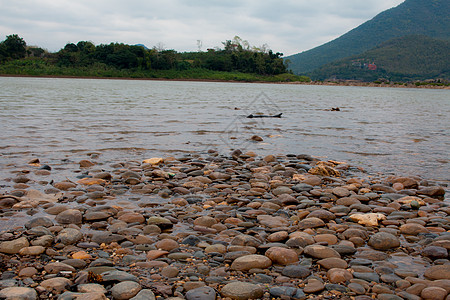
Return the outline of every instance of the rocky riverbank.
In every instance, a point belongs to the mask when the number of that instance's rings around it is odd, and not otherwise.
[[[27,165],[15,168],[0,190],[1,225],[0,244],[0,299],[308,299],[450,299],[450,265],[448,253],[450,247],[449,200],[445,198],[445,188],[418,177],[370,176],[361,169],[336,161],[319,161],[308,155],[259,156],[237,150],[228,155],[221,155],[214,151],[180,157],[152,158],[144,161],[102,162],[101,153],[93,153],[72,170],[63,165],[53,166],[36,158]]]

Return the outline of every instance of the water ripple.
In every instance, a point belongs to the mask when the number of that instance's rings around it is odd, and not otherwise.
[[[224,83],[186,82],[29,78],[2,78],[0,96],[0,169],[9,164],[25,163],[32,155],[51,161],[64,158],[68,155],[84,157],[88,151],[100,151],[111,161],[118,158],[166,153],[203,151],[213,148],[226,153],[237,146],[260,153],[308,153],[319,157],[346,161],[367,167],[375,172],[397,173],[404,175],[421,175],[426,178],[449,181],[450,167],[448,161],[450,141],[450,90],[398,89],[380,88]],[[257,111],[272,113],[284,112],[282,119],[247,119],[246,116]],[[251,143],[249,138],[256,134],[264,138],[264,143]],[[341,112],[331,112],[330,107],[341,107]]]

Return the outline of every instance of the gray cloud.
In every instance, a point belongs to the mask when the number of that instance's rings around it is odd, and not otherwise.
[[[228,0],[172,0],[158,1],[130,0],[126,1],[112,0],[18,0],[12,1],[0,0],[0,40],[9,34],[18,33],[29,45],[37,45],[52,51],[59,51],[66,43],[88,40],[97,44],[115,42],[131,44],[142,43],[150,47],[160,43],[164,44],[166,48],[181,51],[190,51],[197,50],[197,40],[202,40],[203,48],[220,47],[222,42],[237,35],[257,46],[267,43],[272,50],[283,52],[287,55],[307,50],[333,39],[359,25],[382,11],[400,4],[404,0],[314,0],[287,0],[283,1],[267,0]]]

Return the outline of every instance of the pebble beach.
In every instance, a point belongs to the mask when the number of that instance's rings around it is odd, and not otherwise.
[[[227,154],[211,150],[171,157],[149,157],[143,160],[104,162],[101,153],[91,153],[74,165],[52,165],[37,156],[18,168],[11,167],[8,178],[2,178],[0,189],[0,299],[54,299],[69,300],[131,299],[135,300],[154,299],[352,299],[357,300],[450,299],[450,264],[448,252],[450,248],[450,205],[446,184],[430,181],[417,176],[372,175],[365,172],[364,167],[331,160],[322,161],[308,154],[265,155],[237,150]]]

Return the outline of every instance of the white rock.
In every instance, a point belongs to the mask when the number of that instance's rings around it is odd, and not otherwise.
[[[369,226],[378,226],[378,221],[381,221],[386,219],[386,215],[379,213],[373,213],[363,214],[357,213],[359,214],[354,214],[349,216],[350,220],[357,222],[362,225]]]

